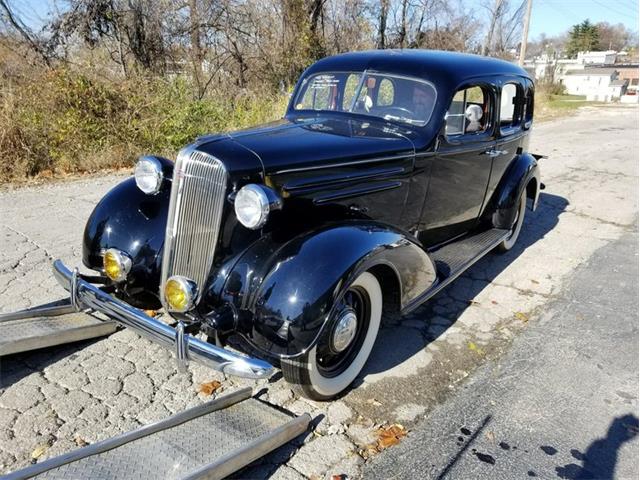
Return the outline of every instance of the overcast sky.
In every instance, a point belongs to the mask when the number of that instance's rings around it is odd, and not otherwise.
[[[622,23],[634,31],[638,31],[638,0],[533,0],[532,16],[530,26],[529,39],[534,40],[542,33],[552,36],[566,32],[571,26],[587,18],[594,23],[605,21],[612,23]],[[53,9],[54,0],[15,0],[10,3],[27,18],[32,26],[39,26],[45,23],[48,13]],[[471,3],[481,4],[491,4],[494,0],[464,0]],[[477,9],[479,14],[484,9]]]

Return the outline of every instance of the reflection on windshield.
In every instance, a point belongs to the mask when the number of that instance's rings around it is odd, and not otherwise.
[[[304,79],[294,104],[295,110],[334,111],[349,112],[377,117],[390,121],[419,126],[424,126],[429,120],[433,111],[436,99],[436,91],[432,84],[422,80],[382,73],[336,72],[325,72],[312,75]]]

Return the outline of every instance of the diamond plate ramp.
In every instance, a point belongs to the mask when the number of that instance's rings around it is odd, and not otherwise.
[[[98,337],[108,335],[116,331],[117,323],[110,321],[103,321],[85,313],[74,313],[50,317],[38,317],[4,321],[0,321],[0,356],[38,349]]]
[[[31,478],[44,479],[99,479],[103,480],[122,479],[194,479],[199,478],[216,479],[223,478],[291,440],[307,429],[310,419],[308,414],[295,417],[251,397],[251,388],[246,388],[175,415],[164,420],[23,469],[6,476],[6,480]]]

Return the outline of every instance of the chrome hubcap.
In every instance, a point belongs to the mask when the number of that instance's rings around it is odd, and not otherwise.
[[[355,312],[349,309],[343,312],[334,329],[332,339],[332,347],[337,352],[341,352],[345,350],[353,340],[355,337],[357,329],[357,316]]]

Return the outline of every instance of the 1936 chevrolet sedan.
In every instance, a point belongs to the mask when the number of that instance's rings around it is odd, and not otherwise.
[[[88,219],[83,240],[83,264],[98,274],[86,276],[55,261],[54,274],[71,295],[64,307],[42,307],[36,314],[60,313],[60,308],[97,311],[175,350],[179,365],[196,360],[228,374],[252,378],[266,378],[278,364],[287,380],[308,397],[327,400],[341,393],[353,382],[367,361],[380,327],[383,308],[406,314],[434,295],[490,250],[509,251],[518,239],[527,205],[535,210],[541,186],[536,156],[526,150],[533,117],[534,87],[530,76],[518,66],[499,60],[446,52],[406,50],[357,52],[322,59],[307,69],[297,84],[283,120],[238,132],[201,137],[180,152],[175,163],[163,158],[143,155],[136,164],[135,175],[119,184],[102,199]],[[144,312],[164,308],[173,321],[166,323]],[[250,357],[224,346],[230,342],[250,353]]]

